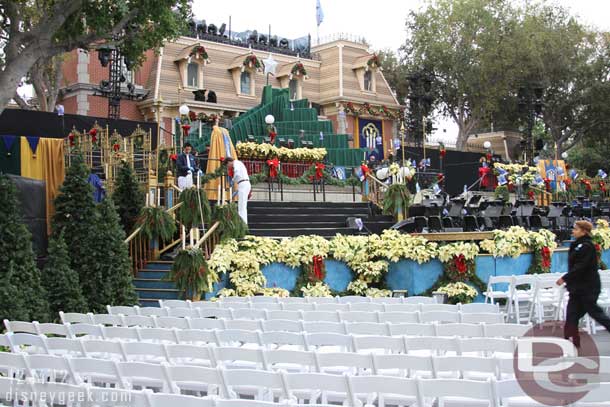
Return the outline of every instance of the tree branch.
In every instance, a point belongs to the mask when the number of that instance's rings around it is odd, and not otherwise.
[[[13,99],[21,109],[28,110],[33,110],[34,108],[26,102],[26,100],[21,97],[18,93],[19,92],[15,91],[15,96],[14,94]]]

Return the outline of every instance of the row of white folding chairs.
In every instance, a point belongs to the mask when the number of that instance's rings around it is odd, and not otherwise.
[[[25,405],[39,406],[76,407],[173,407],[177,406],[186,407],[278,407],[282,406],[301,407],[305,406],[289,402],[278,403],[252,400],[228,399],[222,399],[215,397],[198,397],[187,395],[168,393],[156,393],[149,390],[132,390],[116,388],[91,386],[87,383],[81,384],[73,384],[57,382],[24,381],[19,379],[4,377],[0,377],[0,406],[14,406],[18,400]],[[307,405],[307,407],[333,407],[329,405]]]
[[[233,320],[202,318],[195,319],[183,318],[161,317],[149,324],[124,317],[122,327],[128,327],[139,328],[140,337],[150,337],[149,332],[162,332],[173,329],[228,330],[247,330],[267,332],[289,332],[330,333],[366,335],[393,336],[397,335],[418,336],[502,337],[519,337],[525,335],[532,325],[504,323],[488,324],[480,322],[475,324],[469,323],[381,323],[297,321],[283,320]],[[96,338],[105,338],[108,334],[108,327],[102,324],[70,323],[58,324],[4,320],[4,325],[7,332],[20,333],[41,334],[73,338],[85,335]],[[162,335],[167,338],[167,333]]]
[[[402,297],[381,297],[377,298],[362,296],[345,296],[323,297],[288,297],[266,296],[244,296],[242,297],[222,297],[218,298],[213,301],[204,301],[210,302],[219,307],[229,304],[239,304],[256,303],[297,304],[307,303],[310,304],[356,304],[360,303],[377,304],[437,304],[435,297],[420,296]],[[160,307],[174,307],[181,308],[189,306],[190,300],[159,300]]]
[[[243,347],[254,349],[285,349],[354,352],[366,352],[406,354],[505,355],[512,355],[517,345],[518,338],[447,337],[429,336],[405,336],[350,335],[331,333],[311,333],[269,332],[234,330],[216,331],[204,330],[176,330],[161,333],[157,332],[149,337],[143,337],[140,330],[129,328],[109,328],[112,330],[105,339],[81,338],[71,339],[21,333],[9,333],[0,336],[0,346],[6,346],[16,352],[25,349],[30,353],[59,354],[69,352],[79,355],[107,354],[120,359],[125,359],[122,342],[135,349],[156,343]]]
[[[171,308],[169,317],[151,317],[134,315],[123,316],[119,314],[68,313],[60,312],[60,320],[65,323],[99,323],[107,325],[122,325],[124,318],[135,321],[142,321],[138,324],[147,324],[143,321],[156,321],[171,317],[184,318],[221,318],[229,320],[238,319],[257,319],[264,320],[279,319],[297,321],[344,322],[385,322],[400,323],[451,322],[476,323],[474,322],[496,323],[505,322],[504,314],[498,313],[447,311],[442,310],[421,312],[417,311],[411,312],[396,311],[389,312],[343,311],[274,311],[257,309],[239,308],[205,309]]]
[[[375,303],[367,302],[347,303],[325,302],[318,303],[300,302],[288,302],[242,301],[230,302],[208,301],[172,300],[159,300],[162,308],[189,308],[193,309],[224,308],[244,308],[274,310],[331,311],[364,311],[393,312],[434,311],[441,310],[459,312],[500,312],[499,306],[482,303],[458,304],[416,303]],[[137,312],[146,313],[151,311],[141,308],[137,309],[121,306],[107,306],[108,313],[129,315]],[[275,298],[273,297],[252,297],[256,298]],[[249,298],[247,297],[228,297],[232,298]]]
[[[474,404],[493,407],[510,406],[513,399],[518,399],[520,406],[540,406],[522,390],[522,385],[514,379],[497,381],[494,377],[486,380],[405,378],[401,377],[314,373],[294,373],[237,369],[224,369],[135,362],[115,362],[90,359],[65,359],[68,365],[89,366],[87,376],[76,375],[77,384],[59,383],[46,380],[41,382],[3,378],[0,388],[6,390],[9,396],[29,384],[34,404],[46,393],[65,394],[67,400],[73,399],[69,392],[77,393],[85,388],[96,393],[95,399],[129,399],[129,406],[173,406],[178,404],[182,407],[243,405],[253,407],[266,400],[297,401],[341,403],[345,406],[379,405],[415,405],[421,407],[454,405],[461,406]],[[602,383],[575,406],[598,406],[607,400],[610,384]],[[255,402],[246,403],[218,404],[221,399],[238,399],[242,397],[255,398]],[[181,396],[183,390],[207,395],[205,398]],[[132,394],[134,388],[162,390],[156,395],[145,391]],[[54,399],[51,404],[62,405]],[[90,384],[107,384],[99,387]],[[44,402],[37,405],[48,405]],[[117,403],[105,405],[121,405]],[[15,369],[19,366],[10,366]]]

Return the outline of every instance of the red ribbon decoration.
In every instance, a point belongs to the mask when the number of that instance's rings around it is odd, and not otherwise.
[[[323,178],[323,172],[325,168],[325,165],[322,163],[316,163],[315,166],[315,178],[318,180],[322,178]]]
[[[74,146],[75,144],[74,140],[75,138],[74,134],[73,133],[69,133],[68,137],[70,145],[70,146]]]
[[[270,144],[274,144],[276,136],[277,136],[277,133],[272,131],[270,131],[269,134],[270,140]]]
[[[581,181],[585,186],[586,191],[591,191],[592,189],[592,188],[591,184],[589,180],[584,179]]]
[[[184,137],[187,137],[191,127],[189,124],[183,124],[182,127]]]
[[[276,158],[273,159],[267,160],[267,162],[266,162],[269,167],[269,176],[272,178],[278,177],[279,160]]]
[[[175,161],[177,160],[177,154],[172,154],[169,156],[170,160]]]
[[[361,170],[364,177],[366,177],[366,176],[370,170],[368,166],[366,164],[362,164],[360,167]]]
[[[446,155],[446,151],[445,149],[441,149],[439,152],[440,158],[443,159],[444,159]]]
[[[97,133],[97,129],[95,128],[93,128],[89,130],[89,135],[92,135],[90,136],[95,137]]]
[[[600,190],[604,193],[606,192],[606,186],[604,181],[599,181]]]
[[[549,247],[544,246],[541,250],[542,260],[541,264],[544,269],[547,269],[551,267],[551,252],[549,248]]]
[[[492,155],[491,153],[487,153],[486,156],[487,162],[491,163],[492,159]]]
[[[465,258],[463,254],[461,254],[457,256],[454,256],[454,264],[459,274],[465,274],[467,271],[467,267]]]
[[[535,194],[533,190],[529,190],[527,193],[528,196],[530,200],[534,200],[535,196]]]
[[[437,179],[438,183],[442,183],[443,182],[445,177],[444,178],[444,174],[440,173],[437,174]]]
[[[320,281],[324,278],[322,270],[323,266],[323,259],[321,256],[317,255],[313,256],[312,260],[313,264],[313,274],[316,280],[316,281]]]
[[[545,190],[548,192],[550,192],[551,188],[551,180],[549,178],[545,178],[544,181],[545,186]]]
[[[116,152],[118,152],[120,148],[120,144],[116,143],[114,144],[113,145],[113,150]]]

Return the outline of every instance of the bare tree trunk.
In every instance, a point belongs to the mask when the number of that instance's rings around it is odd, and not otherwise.
[[[33,106],[29,105],[26,100],[24,100],[15,90],[15,96],[14,94],[13,99],[21,109],[28,110],[32,110],[33,108]]]
[[[12,60],[7,60],[5,63],[5,70],[0,73],[0,115],[15,95],[16,89],[19,83],[27,74],[29,70],[36,60],[39,55],[36,55],[37,50],[31,47],[24,51]]]

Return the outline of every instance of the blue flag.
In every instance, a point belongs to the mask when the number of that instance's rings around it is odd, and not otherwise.
[[[317,26],[320,26],[324,19],[324,15],[320,1],[321,0],[317,0],[316,9],[316,14]]]

